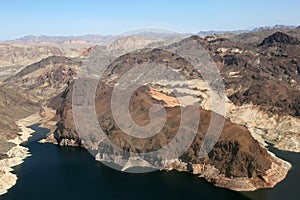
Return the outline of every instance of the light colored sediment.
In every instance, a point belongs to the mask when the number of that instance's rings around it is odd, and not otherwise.
[[[56,111],[49,108],[44,108],[44,114],[45,116],[43,117],[41,127],[46,128],[50,130],[50,132],[47,136],[46,138],[40,140],[39,143],[50,143],[57,144],[57,142],[55,138],[53,133],[56,127],[57,121],[55,120],[53,120],[56,114]]]
[[[170,171],[176,169],[178,171],[188,171],[187,167],[187,163],[185,163],[178,159],[171,159],[173,160],[168,160],[164,161],[163,165],[165,166],[164,169],[165,170]]]
[[[122,155],[106,154],[100,155],[99,153],[95,156],[95,160],[102,162],[111,163],[117,163],[122,167],[121,171],[125,171],[130,168],[138,166],[141,167],[148,167],[153,168],[153,165],[139,157],[131,157],[127,160],[128,159],[124,159]]]
[[[11,172],[13,171],[12,167],[22,164],[24,159],[30,155],[28,149],[28,148],[17,145],[11,149],[7,152],[8,158],[0,160],[0,195],[6,193],[8,189],[15,185],[17,180],[17,176]]]
[[[223,175],[219,174],[215,174],[217,175],[211,177],[207,177],[207,175],[204,175],[205,178],[210,181],[214,182],[214,185],[219,186],[217,187],[222,187],[237,191],[253,191],[262,188],[272,188],[278,183],[282,181],[286,176],[291,167],[291,164],[281,159],[276,157],[273,154],[273,161],[271,167],[271,168],[266,171],[266,175],[262,177],[248,178],[243,177],[233,178],[228,178]]]
[[[164,101],[166,105],[164,106],[169,107],[174,107],[180,105],[179,100],[178,102],[177,98],[169,96],[152,89],[150,89],[149,93],[152,97],[153,98],[158,100],[162,100]]]
[[[39,122],[41,118],[38,113],[36,114],[34,114],[26,118],[22,119],[18,121],[17,122],[18,127],[22,130],[18,133],[18,136],[13,139],[8,140],[8,142],[11,142],[15,144],[19,145],[23,142],[28,140],[28,139],[34,131],[27,127],[31,125]]]
[[[0,170],[0,195],[2,195],[6,193],[8,189],[9,189],[14,185],[15,185],[17,180],[17,176],[11,172],[13,169],[9,167],[2,166],[2,164],[1,163]]]
[[[271,168],[267,170],[265,175],[262,177],[246,178],[248,177],[235,177],[231,178],[225,177],[225,175],[220,173],[220,171],[213,166],[208,164],[192,164],[192,173],[198,175],[203,178],[210,182],[212,182],[215,186],[222,187],[233,190],[238,191],[253,191],[262,188],[272,188],[278,183],[284,179],[291,168],[291,164],[275,156],[273,153],[269,152],[272,157],[272,163]],[[179,171],[188,171],[187,164],[177,159],[176,160],[172,160],[166,163],[164,170],[171,170],[175,169]]]
[[[23,162],[26,157],[30,156],[29,149],[25,147],[21,146],[21,143],[27,141],[34,131],[27,127],[33,124],[40,123],[47,125],[48,120],[49,120],[54,116],[49,114],[42,118],[39,113],[36,113],[20,120],[16,122],[20,129],[20,132],[18,132],[18,136],[16,138],[8,140],[8,141],[16,145],[6,152],[7,158],[0,160],[0,195],[5,194],[7,191],[9,189],[16,184],[17,180],[17,176],[11,171],[13,171],[12,167],[19,165]],[[50,113],[53,112],[49,109],[49,110],[45,112]]]
[[[239,107],[237,106],[228,111],[227,117],[234,123],[246,126],[251,133],[251,135],[263,145],[266,146],[266,142],[274,144],[274,147],[283,150],[287,151],[300,152],[300,119],[290,116],[283,116],[276,114],[271,115],[259,109],[259,107],[251,105],[244,105]]]
[[[56,144],[58,144],[55,138],[54,139],[54,135],[55,134],[52,133],[48,134],[49,135],[45,138],[40,140],[39,143],[45,144],[43,143],[50,143],[58,145]]]
[[[7,158],[0,160],[0,195],[5,194],[7,191],[9,189],[16,184],[17,180],[17,176],[11,172],[13,171],[12,167],[16,166],[22,163],[25,158],[29,156],[30,156],[28,148],[19,145],[23,142],[27,141],[28,139],[34,131],[32,129],[28,128],[27,127],[40,121],[41,117],[40,118],[39,114],[35,114],[20,120],[17,123],[21,131],[17,134],[20,134],[15,138],[8,141],[17,145],[13,147],[13,148],[6,152]]]
[[[226,107],[226,113],[225,117],[234,123],[246,126],[254,138],[260,142],[263,146],[267,146],[266,142],[274,144],[274,147],[283,150],[287,151],[300,152],[300,119],[289,115],[281,115],[272,113],[268,113],[262,110],[259,106],[255,106],[251,104],[247,104],[242,106],[236,106],[227,98],[225,98],[225,103],[219,102],[215,102],[215,105],[219,105],[222,107],[212,107],[210,89],[203,80],[193,79],[194,80],[178,81],[159,81],[158,83],[161,87],[156,87],[150,90],[150,94],[154,99],[161,100],[163,99],[169,107],[175,106],[179,104],[175,97],[170,97],[169,94],[174,93],[180,94],[180,104],[187,102],[190,104],[196,103],[206,110],[211,110],[222,115],[224,115],[221,108]]]
[[[176,170],[182,172],[189,172],[192,168],[192,173],[211,182],[216,186],[225,188],[237,191],[252,191],[263,188],[272,188],[278,183],[282,181],[286,176],[288,172],[291,168],[291,164],[275,156],[273,153],[269,152],[269,153],[272,158],[272,163],[270,168],[266,171],[264,176],[260,177],[256,176],[251,178],[245,177],[227,177],[223,174],[221,174],[219,170],[213,166],[209,164],[192,164],[190,169],[188,166],[188,164],[178,159],[166,160],[161,163],[156,163],[160,166],[164,166],[161,170]],[[133,166],[154,167],[146,161],[140,158],[131,157],[127,160],[122,157],[122,155],[111,155],[105,154],[101,156],[98,153],[96,156],[96,160],[100,161],[116,163],[120,163],[124,166],[121,171],[124,171]]]

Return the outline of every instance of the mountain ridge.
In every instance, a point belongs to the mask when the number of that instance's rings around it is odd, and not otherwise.
[[[96,112],[100,125],[104,128],[107,135],[114,143],[122,149],[134,152],[145,152],[160,148],[172,139],[177,129],[176,123],[169,123],[180,120],[179,106],[184,106],[204,116],[201,120],[197,135],[192,144],[184,154],[177,160],[167,160],[163,162],[155,162],[164,169],[174,169],[200,175],[217,186],[229,188],[235,190],[252,190],[273,187],[285,177],[290,168],[288,163],[269,153],[265,147],[265,142],[269,142],[281,149],[299,152],[299,114],[300,82],[299,75],[300,71],[299,44],[292,45],[288,42],[283,42],[275,48],[253,44],[249,45],[233,41],[229,38],[216,35],[202,37],[195,35],[165,47],[179,49],[190,42],[197,42],[206,50],[219,69],[225,85],[227,110],[225,118],[225,125],[220,139],[209,154],[203,160],[198,157],[210,116],[215,113],[209,103],[210,96],[209,91],[200,74],[193,70],[193,66],[183,58],[160,48],[149,48],[148,44],[136,43],[141,50],[133,51],[135,40],[138,36],[117,40],[114,46],[95,46],[83,52],[77,58],[70,58],[62,56],[51,56],[27,66],[15,75],[5,81],[1,88],[4,92],[17,88],[23,101],[29,100],[26,104],[26,114],[39,110],[40,116],[47,116],[46,110],[51,108],[57,110],[55,116],[52,120],[51,133],[46,141],[52,142],[62,146],[81,146],[98,150],[96,160],[110,162],[114,159],[126,163],[127,167],[133,166],[138,162],[129,155],[120,155],[109,148],[102,142],[91,140],[83,141],[77,134],[72,112],[72,95],[73,85],[82,62],[92,52],[98,50],[103,53],[122,52],[121,56],[117,57],[107,68],[97,87],[96,98]],[[152,104],[159,104],[167,110],[169,120],[159,134],[150,141],[146,141],[129,137],[115,124],[111,111],[110,101],[112,88],[123,75],[137,64],[154,62],[170,66],[176,71],[184,76],[187,80],[164,81],[147,84],[135,91],[130,101],[130,111],[135,121],[139,124],[146,124],[149,120],[148,111]],[[174,96],[174,91],[180,91],[180,98],[191,98],[200,105],[200,110],[195,110],[191,104],[179,105]],[[150,157],[143,160],[150,163],[158,158]],[[9,107],[3,106],[4,115]],[[18,101],[18,98],[11,98],[11,101]],[[11,124],[13,131],[16,124]],[[150,44],[154,41],[146,39]],[[187,50],[193,50],[191,45]],[[170,89],[166,86],[174,86]],[[261,40],[271,36],[271,34]]]

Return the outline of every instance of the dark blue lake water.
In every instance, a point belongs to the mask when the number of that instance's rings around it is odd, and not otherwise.
[[[30,148],[32,156],[25,159],[25,162],[21,165],[16,167],[14,173],[18,174],[18,182],[7,194],[0,196],[0,200],[73,200],[116,199],[133,200],[137,199],[146,200],[173,199],[171,200],[194,199],[220,199],[224,200],[262,199],[293,199],[300,196],[300,188],[296,181],[300,180],[300,158],[299,154],[279,151],[271,147],[271,150],[292,163],[294,167],[289,174],[286,180],[273,189],[264,190],[260,190],[253,192],[241,193],[215,187],[203,179],[197,177],[190,174],[173,171],[171,172],[164,172],[158,171],[142,174],[131,174],[114,170],[94,160],[87,150],[81,148],[71,147],[61,147],[51,144],[41,144],[36,141],[42,138],[48,133],[47,129],[41,128],[37,125],[33,125],[32,128],[36,131],[30,139],[25,145]]]

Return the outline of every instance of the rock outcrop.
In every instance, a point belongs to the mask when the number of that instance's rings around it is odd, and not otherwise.
[[[203,159],[199,159],[199,152],[212,113],[203,100],[209,98],[204,88],[192,88],[198,94],[194,101],[199,102],[202,107],[199,111],[201,116],[200,127],[194,141],[180,160],[175,162],[161,162],[160,165],[168,169],[172,168],[199,174],[216,185],[237,190],[254,190],[258,188],[272,187],[284,179],[291,165],[269,153],[260,142],[253,138],[255,135],[248,124],[238,120],[234,115],[228,115],[221,136],[211,152]],[[121,129],[115,124],[110,108],[110,99],[112,88],[119,78],[137,63],[148,63],[153,61],[167,65],[182,73],[195,86],[197,81],[201,80],[201,75],[193,70],[193,68],[189,63],[166,51],[155,49],[153,50],[143,50],[121,56],[107,68],[101,81],[98,85],[96,96],[96,105],[97,117],[102,128],[111,142],[119,147],[130,152],[146,152],[158,149],[169,143],[176,133],[179,118],[178,103],[170,91],[165,90],[163,82],[146,85],[138,89],[131,98],[131,114],[136,123],[141,125],[149,122],[148,110],[152,104],[159,103],[164,107],[171,121],[167,121],[161,132],[149,141],[141,139],[134,138],[123,133]],[[297,117],[297,100],[298,90],[288,83],[290,77],[286,77],[281,83],[277,83],[281,73],[276,68],[271,69],[269,65],[262,65],[273,56],[264,55],[264,49],[258,49],[261,54],[246,49],[237,45],[226,39],[212,38],[201,38],[195,36],[189,39],[195,40],[202,44],[212,56],[224,76],[225,84],[228,96],[229,113],[245,105],[256,105],[264,113],[275,113],[287,116]],[[71,143],[99,150],[96,159],[108,162],[125,159],[124,163],[135,163],[139,162],[136,158],[130,157],[130,153],[126,155],[119,155],[107,146],[101,146],[101,141],[82,141],[76,131],[72,113],[71,100],[72,85],[63,94],[64,102],[58,110],[60,121],[54,134],[59,144],[64,145]],[[270,85],[266,84],[265,89],[255,93],[254,84],[262,83],[269,79]],[[193,94],[187,89],[180,88],[181,83],[177,83],[177,91],[182,91],[181,96]],[[158,158],[145,158],[141,164],[145,166]],[[244,99],[251,96],[251,89],[255,95],[260,94],[261,96],[248,101]],[[284,92],[271,94],[270,88],[277,84],[279,85],[274,89]],[[255,62],[249,63],[247,59],[254,60],[261,56],[260,63]],[[283,64],[292,62],[289,57],[285,60],[281,60]],[[295,97],[286,101],[288,94],[294,94]],[[247,95],[238,96],[241,91],[248,91]],[[282,100],[286,103],[278,104]],[[186,81],[184,85],[190,85]]]
[[[41,99],[46,100],[55,96],[61,93],[70,83],[76,76],[78,70],[79,70],[81,62],[79,58],[69,58],[61,56],[50,56],[26,67],[19,72],[15,75],[5,80],[3,84],[7,87],[14,88],[16,87],[22,89],[26,94],[30,94]]]
[[[284,162],[277,158],[273,158],[251,135],[247,128],[233,123],[226,120],[220,139],[205,159],[199,159],[199,151],[209,123],[210,117],[210,111],[199,110],[201,117],[200,126],[196,137],[193,142],[184,155],[180,158],[181,162],[192,166],[203,165],[212,166],[215,170],[214,175],[206,171],[186,170],[196,174],[200,174],[208,180],[220,186],[238,190],[252,190],[263,187],[271,187],[284,178],[289,168],[281,165],[276,161]],[[160,148],[168,144],[177,132],[180,116],[178,105],[173,105],[168,103],[170,96],[166,100],[162,99],[159,101],[164,107],[167,103],[169,106],[165,107],[168,118],[163,130],[150,140],[146,139],[137,139],[124,133],[114,122],[110,109],[110,97],[106,98],[111,93],[112,88],[104,84],[100,84],[98,88],[99,93],[96,96],[96,105],[97,115],[100,124],[110,141],[122,149],[125,149],[131,152],[149,152]],[[65,101],[60,111],[61,119],[55,132],[54,135],[60,145],[76,144],[81,145],[81,137],[77,134],[72,116],[71,101]],[[132,117],[137,124],[144,124],[147,120],[147,111],[153,103],[158,103],[153,97],[148,87],[144,87],[137,91],[131,101],[132,105]],[[102,146],[101,141],[96,149],[98,150],[97,159],[103,161],[111,162],[117,159],[124,159],[124,155],[119,155],[106,146]],[[277,175],[278,179],[270,178],[267,171],[271,169],[274,163],[279,170]],[[165,162],[155,164],[168,169],[172,168],[182,170],[181,165],[177,165],[171,162],[165,166]],[[132,162],[133,167],[136,160],[130,157],[129,153],[123,162],[127,164]],[[231,185],[234,181],[231,179],[244,180],[243,185],[237,186]],[[85,148],[94,148],[88,144],[97,143],[97,141],[84,141]],[[145,158],[145,163],[159,160],[159,157]],[[247,182],[253,182],[254,186],[247,186]],[[160,97],[166,97],[163,93]],[[72,95],[68,92],[67,96]],[[67,99],[72,100],[69,96]],[[265,176],[265,180],[261,178]]]
[[[297,45],[299,45],[300,43],[300,41],[298,39],[281,32],[275,32],[275,33],[269,36],[263,40],[261,44],[258,45],[261,46],[273,46],[277,44]]]

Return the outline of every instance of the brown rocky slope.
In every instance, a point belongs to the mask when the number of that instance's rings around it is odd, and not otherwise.
[[[57,95],[63,91],[70,83],[76,76],[77,72],[80,68],[81,62],[79,58],[70,58],[62,56],[51,56],[37,62],[27,66],[15,75],[5,80],[3,83],[6,87],[15,88],[21,89],[24,93],[32,95],[42,100],[47,100],[52,97]]]
[[[216,185],[236,190],[252,190],[264,187],[272,187],[284,178],[289,169],[290,165],[267,152],[261,141],[257,142],[257,130],[265,130],[258,134],[266,140],[276,143],[286,137],[286,127],[289,131],[289,136],[286,147],[290,146],[291,142],[296,141],[295,148],[297,152],[297,127],[299,115],[299,45],[294,43],[297,39],[281,34],[267,37],[263,45],[248,45],[235,43],[225,38],[210,36],[203,38],[194,36],[175,44],[179,46],[190,40],[197,41],[208,51],[220,70],[225,84],[229,108],[225,121],[225,125],[220,138],[210,153],[203,159],[199,158],[199,151],[205,135],[212,112],[205,102],[209,96],[203,87],[201,75],[185,60],[175,54],[159,49],[150,50],[146,49],[136,52],[126,54],[116,59],[108,68],[98,87],[96,98],[97,117],[108,138],[116,145],[125,150],[132,152],[149,152],[165,146],[176,134],[180,117],[179,105],[171,91],[167,91],[165,83],[159,82],[146,85],[136,90],[131,99],[130,110],[132,117],[137,124],[144,125],[149,122],[148,110],[152,104],[161,104],[167,111],[167,121],[161,132],[149,140],[134,138],[126,134],[116,125],[110,110],[110,95],[117,80],[136,64],[154,62],[168,65],[186,77],[187,81],[183,82],[172,81],[167,83],[176,86],[175,90],[181,91],[182,97],[193,96],[193,100],[201,105],[201,109],[196,109],[191,105],[186,106],[192,112],[199,112],[201,116],[198,132],[192,144],[179,160],[161,161],[159,167],[167,169],[174,169],[191,172],[202,176]],[[76,131],[72,113],[72,95],[73,83],[82,60],[57,56],[53,56],[42,60],[25,68],[21,72],[5,81],[2,93],[9,97],[4,90],[19,88],[17,97],[22,99],[0,100],[5,112],[2,116],[12,116],[11,121],[15,120],[14,112],[6,113],[10,108],[8,103],[17,101],[25,105],[24,116],[29,111],[37,111],[40,105],[47,105],[57,110],[56,120],[59,120],[53,136],[60,145],[74,146],[83,145],[88,148],[96,141],[82,142]],[[113,155],[117,152],[111,151],[100,143],[97,147],[98,151],[97,160],[106,160],[108,155]],[[244,120],[245,106],[258,113],[258,121]],[[159,159],[153,158],[144,158],[148,163]],[[283,123],[280,119],[284,119],[287,126],[276,126]],[[11,112],[18,108],[17,104],[12,105]],[[130,163],[130,154],[123,157]],[[274,133],[280,135],[272,135],[273,127],[277,127]],[[279,120],[267,121],[279,116]],[[94,48],[84,53],[88,55]],[[13,124],[7,128],[17,128]]]
[[[171,168],[200,174],[208,180],[219,186],[239,190],[252,190],[263,187],[273,187],[276,183],[284,178],[289,168],[288,164],[268,153],[252,136],[246,127],[233,123],[226,119],[224,128],[220,138],[208,156],[203,159],[199,159],[199,151],[209,123],[211,112],[201,108],[196,112],[201,112],[201,120],[199,126],[198,133],[194,141],[185,154],[181,157],[178,165],[171,163]],[[117,59],[114,63],[110,65],[105,73],[104,79],[99,83],[96,96],[96,104],[97,116],[101,126],[108,137],[114,144],[125,150],[132,152],[146,152],[158,149],[167,144],[174,136],[178,128],[180,113],[178,109],[180,105],[168,105],[169,100],[163,99],[158,100],[151,91],[155,90],[167,99],[173,98],[169,94],[162,92],[160,86],[148,85],[137,90],[131,99],[130,111],[133,118],[137,124],[145,124],[149,120],[147,112],[152,104],[157,103],[162,104],[167,111],[167,115],[169,118],[161,132],[149,140],[140,139],[134,138],[123,133],[114,122],[110,109],[110,94],[113,86],[116,80],[109,77],[120,77],[133,66],[132,64],[138,61],[139,63],[155,61],[161,63],[167,62],[167,64],[180,71],[189,79],[193,80],[201,79],[200,74],[195,73],[187,62],[170,53],[156,49],[148,51],[147,50],[124,55]],[[55,134],[55,137],[60,145],[82,145],[81,140],[76,131],[74,122],[72,118],[72,87],[70,87],[62,94],[63,104],[57,111],[60,118]],[[224,57],[213,53],[215,49],[213,45],[226,45],[226,48],[235,48],[235,45],[225,39],[218,39],[212,44],[206,39],[195,37],[190,38],[198,41],[206,47],[210,45],[210,52],[219,63],[220,68],[224,74],[232,62],[223,62]],[[101,141],[98,149],[100,154],[98,159],[105,161],[106,154],[107,155],[116,153],[101,146]],[[235,57],[239,51],[232,51]],[[157,159],[155,158],[150,158],[150,162]],[[227,82],[225,82],[227,87],[231,85]],[[237,67],[241,67],[238,62]],[[89,145],[86,141],[84,145]],[[231,90],[230,86],[227,90]]]

